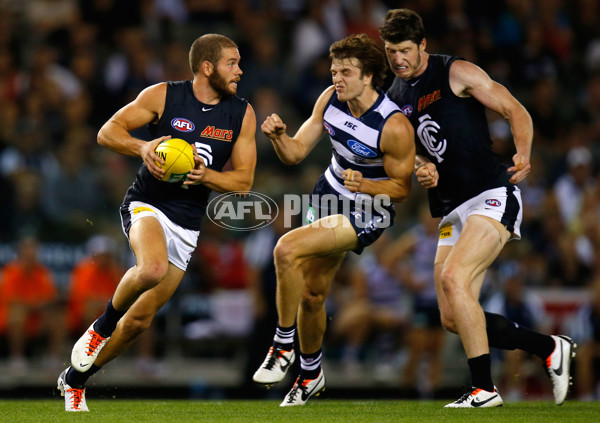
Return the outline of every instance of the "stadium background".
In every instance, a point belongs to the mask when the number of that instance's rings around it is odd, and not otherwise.
[[[300,166],[286,167],[280,164],[259,128],[266,115],[279,112],[293,132],[308,115],[317,96],[330,82],[327,49],[331,42],[351,33],[364,32],[377,39],[377,25],[389,7],[410,7],[423,15],[428,36],[428,51],[460,55],[486,69],[493,78],[507,86],[532,114],[535,130],[531,177],[523,185],[525,207],[524,240],[508,246],[491,270],[484,297],[501,291],[504,279],[517,273],[529,291],[542,300],[550,329],[573,335],[577,311],[591,300],[600,282],[600,201],[597,173],[600,155],[600,0],[512,0],[500,1],[452,0],[393,1],[373,0],[127,0],[0,0],[0,266],[15,258],[18,240],[32,235],[40,241],[40,260],[52,270],[59,293],[58,306],[65,306],[72,268],[86,256],[89,238],[100,234],[111,238],[123,266],[132,262],[121,228],[117,208],[141,161],[98,148],[95,139],[98,128],[119,108],[135,97],[142,88],[159,81],[191,78],[186,54],[193,39],[205,33],[216,32],[229,36],[240,46],[244,74],[237,93],[251,102],[257,114],[258,165],[253,190],[278,198],[285,193],[307,193],[329,160],[329,146],[323,141]],[[278,389],[265,394],[249,385],[247,365],[250,354],[264,354],[251,335],[254,317],[250,277],[254,264],[243,249],[261,250],[260,240],[245,232],[224,232],[208,222],[201,236],[201,252],[195,257],[178,292],[157,318],[154,335],[144,352],[134,347],[95,378],[96,391],[113,396],[241,397],[282,394]],[[404,347],[400,344],[394,364],[378,370],[367,353],[363,364],[372,371],[359,381],[349,380],[339,360],[337,343],[326,341],[329,395],[396,396],[413,394],[399,383]],[[13,377],[5,333],[0,335],[0,396],[18,396],[49,393],[58,374],[43,364],[45,340],[34,343],[27,353],[30,364],[24,374]],[[443,389],[458,389],[465,383],[466,365],[456,337],[447,337]],[[419,208],[427,199],[416,184],[407,202],[399,206],[394,235],[398,236],[416,224]],[[512,154],[511,134],[505,122],[489,114],[495,150],[508,162]],[[548,396],[547,382],[540,379],[538,370],[531,370],[530,395]],[[583,187],[573,182],[572,170],[587,167]],[[65,360],[74,334],[69,332],[64,347]],[[348,288],[342,271],[335,285]],[[140,366],[140,356],[150,359],[149,367]],[[332,320],[341,304],[331,304]]]

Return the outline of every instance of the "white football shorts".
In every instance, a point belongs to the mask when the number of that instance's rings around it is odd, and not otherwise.
[[[152,217],[158,220],[164,231],[167,245],[168,259],[171,263],[180,269],[185,271],[194,251],[196,248],[199,235],[199,231],[186,229],[172,222],[157,208],[149,204],[138,201],[133,201],[121,208],[121,218],[123,230],[128,239],[131,226],[138,220],[144,217]]]
[[[481,215],[489,217],[498,221],[505,225],[512,235],[508,240],[521,239],[520,229],[520,225],[522,221],[522,202],[520,189],[515,185],[500,187],[485,191],[478,195],[463,203],[441,219],[439,226],[440,234],[438,246],[454,246],[460,235],[463,227],[467,219],[470,215]]]

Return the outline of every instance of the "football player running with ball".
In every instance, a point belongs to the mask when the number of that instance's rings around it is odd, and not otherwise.
[[[161,83],[145,88],[136,99],[119,110],[99,131],[97,143],[121,154],[140,157],[143,161],[133,184],[127,192],[120,210],[124,230],[137,262],[122,278],[104,312],[75,344],[71,356],[71,365],[58,377],[58,388],[65,397],[65,410],[70,411],[88,411],[85,396],[87,380],[103,366],[127,349],[141,333],[149,327],[157,311],[169,300],[181,281],[198,239],[201,221],[211,192],[249,191],[253,182],[256,159],[255,133],[256,123],[254,111],[246,101],[236,96],[241,74],[238,46],[229,38],[216,34],[207,34],[195,40],[188,54],[193,80]],[[158,144],[171,137],[184,139],[196,148],[195,167],[180,183],[161,182],[165,172],[159,164],[165,164],[154,151]],[[148,142],[132,137],[130,131],[147,124],[155,139]],[[229,160],[233,169],[222,171]]]
[[[486,271],[509,240],[520,238],[520,225],[522,218],[522,202],[517,184],[529,175],[533,127],[529,113],[503,86],[495,82],[479,67],[458,57],[426,53],[425,28],[419,15],[407,9],[396,9],[388,12],[380,29],[388,61],[396,77],[387,94],[408,116],[417,136],[417,179],[428,190],[430,209],[433,217],[441,217],[440,234],[434,266],[434,276],[443,327],[459,335],[468,358],[472,388],[458,400],[445,406],[452,408],[499,407],[504,403],[492,380],[489,347],[512,350],[522,349],[541,358],[551,379],[556,404],[561,405],[567,396],[570,380],[569,368],[575,346],[569,337],[544,335],[519,326],[498,314],[483,312],[478,300]],[[512,166],[507,168],[493,152],[486,116],[486,107],[502,116],[510,123],[516,149]]]
[[[295,229],[280,238],[274,249],[274,256],[277,278],[276,300],[278,319],[274,340],[265,360],[253,376],[254,382],[271,385],[282,380],[296,356],[293,343],[297,322],[301,372],[281,406],[301,405],[325,388],[325,378],[321,366],[321,349],[326,323],[325,302],[334,276],[348,250],[360,254],[365,247],[376,241],[386,228],[392,224],[394,213],[392,202],[403,201],[409,193],[415,157],[414,133],[407,119],[379,88],[384,82],[386,67],[385,57],[381,49],[365,35],[353,35],[332,44],[330,50],[332,85],[323,92],[317,100],[312,113],[292,138],[286,134],[286,125],[276,113],[267,118],[261,128],[271,141],[278,156],[284,164],[297,164],[303,160],[327,131],[333,147],[332,162],[316,183],[307,215],[307,225]],[[377,200],[382,197],[390,200],[377,211]]]

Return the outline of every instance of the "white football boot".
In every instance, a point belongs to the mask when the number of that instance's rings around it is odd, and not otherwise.
[[[557,336],[552,335],[556,345],[554,350],[550,356],[546,359],[546,369],[553,385],[553,392],[556,405],[563,405],[569,391],[569,388],[572,383],[572,378],[570,375],[570,366],[572,358],[576,355],[575,349],[576,345],[569,337],[562,335]]]
[[[287,351],[277,347],[271,346],[267,355],[264,361],[253,376],[253,381],[259,383],[267,385],[272,385],[282,381],[290,367],[295,362],[295,354],[294,349]]]
[[[319,396],[321,392],[325,390],[325,380],[323,371],[321,371],[316,379],[308,379],[298,376],[291,390],[286,396],[280,406],[281,407],[303,405],[305,404],[311,396]]]
[[[494,386],[494,391],[490,392],[479,388],[475,388],[470,392],[466,393],[455,402],[445,405],[444,408],[483,408],[498,407],[503,405],[503,401],[496,388]]]
[[[93,329],[95,322],[93,322],[84,334],[75,344],[72,350],[71,357],[71,364],[74,369],[80,372],[86,372],[95,361],[99,353],[109,339],[111,337],[103,337]]]
[[[86,388],[79,389],[70,387],[66,382],[66,375],[70,367],[69,367],[60,374],[57,381],[57,389],[60,389],[61,394],[65,399],[65,410],[68,412],[89,412],[86,402],[85,394]]]

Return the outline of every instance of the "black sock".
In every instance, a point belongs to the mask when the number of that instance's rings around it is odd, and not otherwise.
[[[485,313],[488,342],[490,347],[508,350],[520,349],[536,355],[545,360],[553,351],[555,347],[555,342],[551,336],[542,334],[520,326],[501,315],[487,312]]]
[[[468,358],[468,363],[471,373],[471,382],[473,387],[482,389],[489,392],[494,392],[494,386],[491,374],[491,358],[490,354],[483,354],[483,355],[469,359]]]
[[[112,304],[112,298],[107,305],[105,310],[103,314],[98,318],[94,326],[94,330],[99,333],[103,337],[107,337],[111,336],[115,329],[118,322],[121,318],[127,311],[119,311],[114,308]]]
[[[308,354],[300,353],[301,370],[301,377],[308,379],[315,379],[320,375],[321,369],[322,349],[320,349],[314,353]]]
[[[92,363],[91,368],[84,372],[79,372],[70,367],[65,377],[66,383],[73,388],[80,389],[85,388],[85,385],[90,377],[97,372],[101,368]]]

